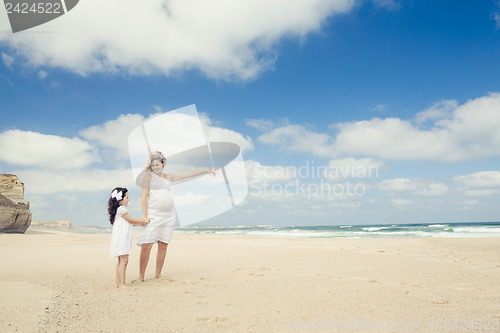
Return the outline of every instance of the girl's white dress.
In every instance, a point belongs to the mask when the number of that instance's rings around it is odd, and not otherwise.
[[[149,189],[148,202],[148,218],[151,218],[150,223],[141,229],[137,242],[139,246],[146,243],[155,243],[159,241],[166,243],[170,242],[174,229],[176,218],[176,214],[170,187],[170,181],[158,176],[153,172],[151,172],[152,178]]]
[[[122,255],[130,254],[131,247],[132,241],[132,225],[125,220],[122,216],[128,212],[126,206],[120,206],[117,210],[114,223],[113,222],[112,232],[110,252],[110,257],[116,257]]]

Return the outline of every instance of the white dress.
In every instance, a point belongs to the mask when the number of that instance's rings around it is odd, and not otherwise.
[[[141,229],[137,242],[139,246],[146,243],[155,243],[159,241],[166,243],[170,242],[174,229],[176,218],[176,214],[171,192],[170,187],[170,181],[158,176],[153,172],[151,172],[152,178],[150,183],[148,199],[148,218],[151,218],[150,223]]]
[[[110,253],[110,257],[117,257],[117,256],[130,254],[132,239],[132,224],[128,223],[122,216],[128,212],[126,206],[120,206],[117,210],[114,223],[113,222],[111,241]]]

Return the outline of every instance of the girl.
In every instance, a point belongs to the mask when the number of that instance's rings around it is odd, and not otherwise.
[[[132,226],[135,225],[145,226],[150,222],[151,218],[143,218],[139,219],[133,218],[129,215],[126,207],[129,201],[128,192],[127,188],[117,187],[112,192],[108,202],[108,211],[110,223],[112,224],[112,232],[110,253],[110,257],[118,257],[118,261],[116,269],[116,284],[118,288],[126,288],[125,277],[126,267],[128,263],[128,257],[130,253],[132,238]]]

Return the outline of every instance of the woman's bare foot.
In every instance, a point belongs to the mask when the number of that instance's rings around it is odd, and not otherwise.
[[[166,276],[160,275],[154,277],[159,280],[164,280],[168,281],[169,280]]]
[[[122,289],[128,289],[129,287],[125,284],[121,284],[123,285],[118,285],[117,288]]]
[[[133,283],[135,284],[144,282],[144,278],[138,277],[140,278],[136,278],[138,279],[132,281],[132,283]]]

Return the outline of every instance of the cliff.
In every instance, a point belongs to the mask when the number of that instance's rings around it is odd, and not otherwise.
[[[0,174],[0,233],[25,233],[31,222],[32,215],[29,209],[29,202],[24,200],[24,184],[19,180],[17,176],[9,174]]]

